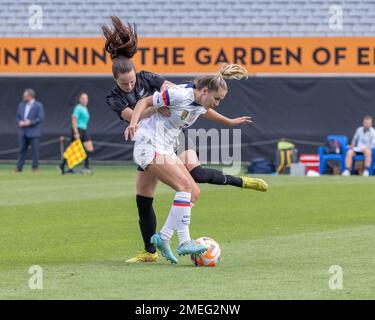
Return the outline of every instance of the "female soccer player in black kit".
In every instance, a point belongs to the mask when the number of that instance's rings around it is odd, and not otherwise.
[[[138,100],[152,95],[156,91],[163,91],[174,85],[159,75],[145,71],[136,72],[135,67],[131,59],[137,51],[137,36],[135,28],[128,24],[124,25],[118,17],[112,16],[113,29],[102,25],[103,34],[106,40],[105,49],[110,54],[112,61],[112,70],[115,86],[106,97],[106,103],[118,116],[122,120],[130,122],[133,110]],[[136,181],[136,199],[138,210],[140,228],[145,246],[143,251],[126,262],[154,262],[159,258],[155,248],[150,242],[151,237],[156,231],[156,217],[152,203],[158,179],[151,174],[144,171],[139,166]],[[201,167],[195,149],[189,149],[190,145],[185,143],[185,149],[176,151],[178,155],[184,163],[194,180],[198,183],[207,183],[221,185],[230,185],[243,188],[266,191],[265,187],[260,180],[248,177],[237,177],[224,174],[218,170]],[[249,117],[230,119],[211,109],[204,117],[213,121],[230,126],[234,126],[251,122]],[[165,116],[169,116],[168,108],[161,108],[160,112]],[[142,119],[150,115],[152,111],[150,107],[142,116]]]

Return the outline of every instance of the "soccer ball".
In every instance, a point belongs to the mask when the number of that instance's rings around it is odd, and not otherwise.
[[[218,262],[220,258],[221,254],[221,249],[219,245],[214,239],[207,237],[201,237],[194,241],[200,244],[205,244],[209,245],[209,249],[205,252],[201,254],[195,254],[191,255],[191,259],[194,265],[197,266],[201,266],[214,267]]]

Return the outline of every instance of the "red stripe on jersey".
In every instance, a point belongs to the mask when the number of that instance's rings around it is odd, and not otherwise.
[[[163,91],[162,96],[165,107],[166,106],[168,105],[168,101],[166,91]]]

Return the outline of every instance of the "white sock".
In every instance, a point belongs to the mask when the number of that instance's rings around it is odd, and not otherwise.
[[[175,198],[167,219],[165,223],[160,232],[161,238],[164,241],[170,241],[172,237],[175,230],[177,230],[179,240],[179,244],[183,243],[190,240],[189,228],[190,220],[191,203],[190,201],[191,197],[191,193],[185,192],[176,192]]]
[[[160,238],[165,242],[169,242],[171,239],[174,233],[175,227],[174,227],[172,219],[170,219],[171,216],[170,213],[165,223],[160,232]]]
[[[190,205],[191,206],[185,205],[187,206],[179,207],[181,208],[183,212],[177,225],[177,233],[179,244],[180,245],[186,242],[191,240],[189,229],[190,224],[191,210],[192,204],[189,199]]]
[[[190,222],[191,208],[188,208],[190,209],[185,211],[187,212],[184,212],[183,218],[178,227],[177,232],[179,243],[179,245],[191,240],[189,229]]]

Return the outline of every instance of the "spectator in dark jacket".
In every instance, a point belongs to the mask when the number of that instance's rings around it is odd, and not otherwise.
[[[35,100],[35,92],[31,89],[25,89],[23,96],[23,101],[18,105],[17,118],[19,129],[19,149],[18,160],[16,170],[17,172],[21,172],[23,168],[28,147],[30,144],[32,149],[32,170],[37,172],[39,165],[39,143],[41,136],[41,125],[44,119],[44,108],[42,103]]]

